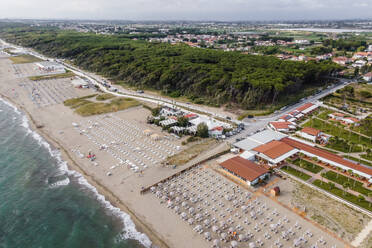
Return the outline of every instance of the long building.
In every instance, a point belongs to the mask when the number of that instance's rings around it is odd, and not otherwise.
[[[345,159],[337,155],[319,148],[305,144],[302,142],[297,141],[288,137],[284,138],[280,141],[297,149],[302,153],[310,157],[315,157],[319,160],[325,163],[341,168],[345,170],[352,170],[354,173],[366,178],[369,180],[372,179],[372,169]]]

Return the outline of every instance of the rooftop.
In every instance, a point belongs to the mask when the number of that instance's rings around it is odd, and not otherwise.
[[[257,147],[253,149],[253,150],[257,152],[262,153],[268,157],[272,159],[275,159],[294,150],[295,149],[291,146],[287,144],[280,141],[274,140],[270,142]]]
[[[317,129],[309,127],[304,127],[301,131],[301,132],[306,133],[310,135],[317,136],[321,131]]]
[[[372,169],[363,166],[344,159],[341,157],[337,155],[332,153],[303,143],[292,139],[287,137],[286,137],[281,140],[281,141],[287,144],[296,148],[310,153],[315,155],[326,159],[332,161],[336,163],[364,173],[369,175],[372,176]]]
[[[224,168],[249,181],[253,181],[264,174],[269,172],[268,170],[248,160],[238,156],[236,156],[221,163],[220,165]]]

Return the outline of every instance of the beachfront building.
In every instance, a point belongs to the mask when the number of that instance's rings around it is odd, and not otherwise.
[[[174,108],[166,107],[162,107],[160,111],[160,116],[164,117],[171,116],[177,116],[182,114],[182,111],[179,110]]]
[[[295,133],[299,135],[299,136],[303,138],[311,141],[315,143],[321,137],[322,133],[320,130],[314,128],[308,127],[306,127],[299,131]]]
[[[218,127],[215,127],[209,130],[208,133],[210,137],[217,137],[223,135],[223,129],[224,131],[223,127],[219,126],[216,126]]]
[[[275,131],[287,133],[292,131],[296,130],[296,125],[294,123],[287,121],[276,121],[274,122],[270,122],[268,125],[269,128]]]
[[[62,65],[58,63],[54,62],[47,61],[43,61],[41,62],[37,62],[36,65],[38,68],[40,70],[44,72],[65,72],[65,67]]]
[[[263,167],[249,160],[243,158],[239,156],[238,156],[231,158],[221,163],[220,164],[221,167],[229,173],[237,177],[246,182],[249,186],[253,186],[269,178],[270,176],[269,171]]]
[[[256,152],[256,157],[260,161],[264,162],[264,163],[270,165],[268,166],[274,167],[278,166],[284,163],[286,159],[292,157],[299,152],[298,151],[298,150],[293,147],[282,142],[280,141],[274,140],[267,143],[254,148],[252,150]]]
[[[367,73],[363,75],[363,79],[368,82],[372,82],[372,72],[368,72],[370,73]]]
[[[351,170],[355,174],[359,175],[359,176],[367,179],[368,180],[372,180],[372,169],[362,165],[352,162],[341,157],[337,155],[314,146],[309,145],[294,139],[287,137],[280,140],[280,141],[290,146],[296,148],[300,152],[307,156],[312,158],[316,158],[317,160],[322,162],[331,166],[340,168],[346,171]]]

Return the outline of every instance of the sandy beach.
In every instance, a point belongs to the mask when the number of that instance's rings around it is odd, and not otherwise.
[[[228,148],[225,143],[219,143],[212,149],[191,160],[187,164],[173,168],[161,165],[166,157],[177,153],[186,147],[181,145],[182,139],[177,139],[164,132],[158,127],[147,124],[145,119],[151,112],[140,106],[134,107],[114,113],[87,117],[83,117],[77,114],[70,108],[63,105],[63,100],[73,96],[78,97],[90,95],[96,92],[91,89],[70,88],[71,79],[46,80],[34,83],[27,78],[38,73],[33,64],[14,64],[4,55],[0,55],[0,91],[1,97],[13,103],[27,114],[33,129],[39,133],[54,147],[60,150],[63,158],[68,164],[69,168],[80,173],[114,206],[129,214],[136,225],[137,230],[146,234],[151,240],[154,247],[211,247],[211,243],[198,233],[176,213],[167,207],[165,202],[149,192],[141,195],[141,190],[155,184],[164,179],[194,164]],[[196,180],[216,180],[215,184],[210,185],[212,189],[220,182],[224,182],[225,193],[231,193],[231,187],[239,188],[240,195],[249,195],[247,202],[254,200],[264,205],[269,209],[285,214],[285,218],[292,223],[303,226],[303,230],[311,230],[312,235],[308,238],[313,242],[324,238],[327,242],[327,246],[333,244],[337,247],[349,247],[348,241],[344,241],[335,234],[318,225],[313,225],[310,221],[295,214],[285,205],[270,198],[264,189],[254,190],[244,187],[236,186],[233,179],[227,178],[219,169],[217,160],[212,160],[172,179],[174,183],[179,183],[183,177],[190,181],[190,185],[185,185],[178,191],[187,192],[192,192],[199,187],[206,198],[213,197],[208,191],[208,187],[201,189],[200,185],[190,188]],[[40,98],[37,102],[31,96],[29,84],[40,91]],[[145,133],[158,134],[161,139],[156,141]],[[96,159],[92,161],[86,157],[90,153],[96,154]],[[237,212],[235,218],[238,223],[241,217]],[[139,169],[133,169],[133,162],[137,165]],[[225,205],[230,207],[231,202],[225,201]],[[262,247],[269,247],[270,241]],[[221,202],[225,200],[221,192]],[[221,220],[230,217],[220,216]],[[58,96],[62,89],[63,96]],[[211,216],[217,217],[217,212]],[[284,216],[274,218],[279,220]],[[264,237],[261,233],[256,236]],[[103,144],[108,147],[102,149]]]

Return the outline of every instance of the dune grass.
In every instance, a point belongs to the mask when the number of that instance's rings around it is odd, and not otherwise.
[[[109,103],[97,102],[89,101],[88,99],[93,97],[97,95],[92,95],[84,97],[69,99],[64,102],[65,106],[68,106],[74,109],[76,113],[82,116],[88,116],[101,114],[115,112],[126,109],[131,107],[138,106],[141,104],[139,102],[133,99],[127,98],[113,98]]]
[[[76,75],[73,72],[69,71],[68,72],[56,74],[47,75],[33,76],[28,77],[29,79],[33,81],[48,80],[52,79],[67,78],[73,77]]]
[[[12,64],[17,64],[30,63],[44,61],[34,56],[26,54],[23,55],[21,55],[10,57],[9,59],[14,63]]]

